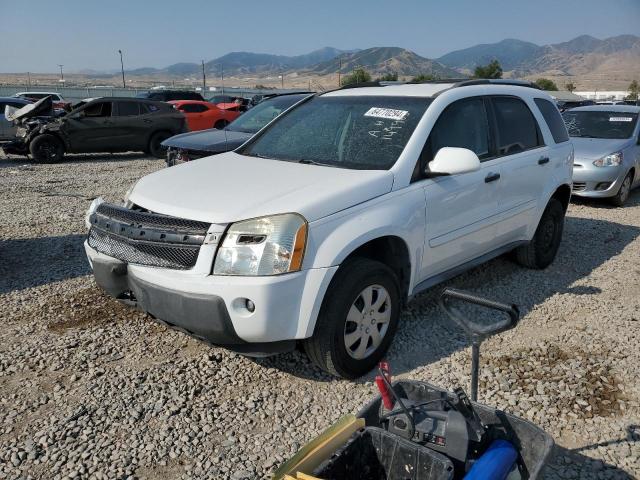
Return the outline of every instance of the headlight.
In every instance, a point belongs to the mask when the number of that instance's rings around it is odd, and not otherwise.
[[[85,224],[87,228],[91,227],[90,217],[96,210],[100,204],[104,203],[105,200],[101,197],[97,197],[99,198],[94,199],[90,205],[85,215]]]
[[[257,276],[276,275],[301,270],[306,244],[308,226],[306,220],[298,214],[288,213],[238,222],[231,225],[217,253],[214,266],[213,273],[219,275],[236,275]]]
[[[603,157],[594,161],[593,164],[598,167],[619,166],[622,162],[623,156],[622,152],[616,152],[609,155]]]

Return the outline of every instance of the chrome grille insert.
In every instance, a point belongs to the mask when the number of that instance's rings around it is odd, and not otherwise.
[[[196,263],[200,248],[211,224],[147,212],[142,212],[102,203],[90,217],[91,228],[88,237],[88,245],[100,252],[128,263],[177,269],[188,269],[193,267]]]

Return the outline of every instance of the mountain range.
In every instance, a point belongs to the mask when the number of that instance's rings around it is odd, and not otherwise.
[[[471,74],[476,66],[484,65],[495,59],[499,61],[507,76],[525,77],[535,75],[548,75],[558,77],[590,74],[603,75],[612,74],[632,78],[640,75],[640,37],[633,35],[622,35],[601,40],[586,34],[566,42],[546,45],[540,45],[516,39],[507,39],[491,44],[481,44],[448,53],[436,59],[425,58],[407,49],[396,47],[375,47],[362,50],[340,50],[328,46],[303,55],[289,56],[248,52],[232,52],[205,63],[205,71],[208,75],[219,77],[224,70],[224,76],[264,76],[296,73],[314,75],[326,75],[351,72],[355,67],[363,67],[375,76],[392,73],[405,77],[421,74],[431,74],[441,78],[454,78]],[[201,75],[202,64],[182,62],[161,69],[143,68],[128,71],[129,76],[161,74],[180,77]]]

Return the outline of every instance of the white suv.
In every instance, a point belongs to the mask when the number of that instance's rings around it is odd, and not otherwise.
[[[559,112],[547,94],[524,83],[479,81],[346,88],[310,97],[293,106],[237,150],[156,172],[140,179],[128,193],[123,207],[95,201],[87,213],[89,232],[85,246],[97,283],[113,296],[139,308],[167,324],[216,345],[249,355],[263,356],[291,350],[301,341],[308,355],[321,369],[350,379],[368,372],[383,356],[394,336],[401,309],[415,294],[500,254],[514,249],[519,262],[530,268],[544,268],[554,260],[561,239],[565,212],[570,200],[573,150]]]

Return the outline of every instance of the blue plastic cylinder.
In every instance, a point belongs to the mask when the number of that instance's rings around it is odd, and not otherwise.
[[[469,472],[465,475],[464,480],[504,480],[513,468],[518,456],[517,450],[510,442],[503,440],[495,440],[478,460],[474,464]]]

